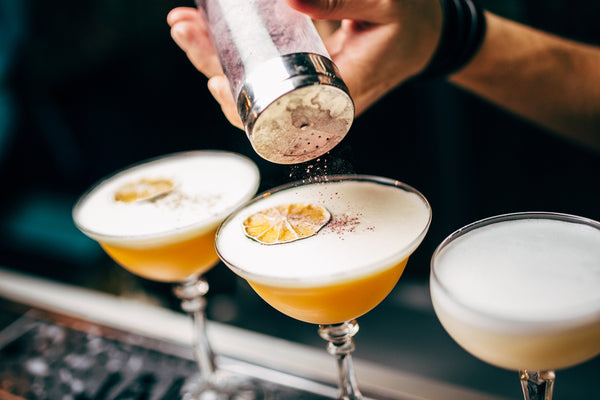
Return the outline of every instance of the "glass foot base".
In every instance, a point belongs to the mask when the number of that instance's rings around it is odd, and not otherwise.
[[[271,399],[266,388],[258,380],[243,376],[228,373],[219,370],[210,382],[202,379],[201,375],[196,375],[187,380],[182,389],[182,400],[267,400]]]

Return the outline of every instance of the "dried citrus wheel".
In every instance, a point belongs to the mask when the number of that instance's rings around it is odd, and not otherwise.
[[[149,200],[166,194],[173,190],[174,186],[175,186],[173,182],[167,179],[148,179],[144,178],[136,182],[128,183],[122,186],[116,191],[114,196],[115,200],[128,203],[134,201]]]
[[[256,213],[247,218],[243,223],[244,230],[247,236],[264,244],[276,244],[289,242],[311,236],[315,234],[331,220],[331,214],[327,209],[320,205],[296,203],[273,207]]]

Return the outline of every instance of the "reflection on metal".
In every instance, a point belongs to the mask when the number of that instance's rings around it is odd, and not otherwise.
[[[115,399],[131,394],[128,398],[167,399],[189,380],[197,370],[193,358],[191,325],[186,315],[161,308],[0,268],[0,351],[0,380],[3,384],[0,399],[39,399],[32,392],[41,386],[45,391],[67,389],[79,400],[94,399]],[[337,376],[330,357],[322,348],[315,348],[210,321],[208,331],[223,369],[257,379],[270,388],[273,398],[307,400],[331,399],[337,396]],[[361,392],[368,397],[383,400],[503,400],[497,397],[384,367],[355,358],[355,368],[360,379]],[[7,381],[14,390],[9,394]],[[47,398],[64,398],[58,395]]]

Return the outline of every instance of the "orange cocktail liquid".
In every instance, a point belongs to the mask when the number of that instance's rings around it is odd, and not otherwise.
[[[217,264],[219,259],[214,246],[216,227],[197,236],[173,243],[148,247],[127,247],[99,242],[103,249],[120,265],[134,274],[152,280],[166,282],[181,282],[205,272]]]
[[[396,284],[405,268],[408,258],[395,265],[375,274],[342,283],[315,287],[296,287],[268,285],[251,281],[248,282],[254,290],[269,304],[283,313],[298,320],[316,324],[336,324],[355,319],[371,310],[377,305],[389,294]]]

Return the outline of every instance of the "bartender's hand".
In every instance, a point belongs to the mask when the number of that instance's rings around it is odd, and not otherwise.
[[[486,12],[487,31],[481,47],[468,64],[448,77],[450,82],[509,111],[576,142],[600,151],[600,47],[571,41]],[[396,86],[424,69],[438,44],[442,25],[442,13],[439,0],[285,0],[293,7],[317,20],[340,20],[338,27],[324,36],[324,41],[345,82],[348,86],[358,115]],[[228,85],[208,36],[203,18],[194,8],[175,8],[167,17],[172,29],[172,36],[196,67],[209,78],[208,88],[221,105],[226,116],[235,126],[242,127]]]
[[[437,45],[441,31],[442,15],[439,0],[410,1],[406,0],[389,1],[377,0],[286,0],[290,6],[308,15],[315,20],[332,20],[341,21],[337,28],[325,35],[324,42],[334,62],[338,67],[354,101],[358,115],[396,86],[422,70],[430,59]],[[173,39],[183,49],[194,66],[209,78],[208,85],[210,91],[220,104],[226,117],[237,127],[243,128],[227,81],[208,35],[206,23],[200,13],[194,8],[180,7],[172,10],[167,17]]]
[[[171,36],[180,48],[185,51],[188,58],[196,68],[208,78],[208,87],[211,93],[219,103],[227,119],[236,127],[243,129],[243,125],[237,111],[230,89],[229,83],[223,72],[219,59],[209,37],[208,28],[203,17],[197,9],[188,7],[177,7],[168,14],[167,21],[171,28]]]

